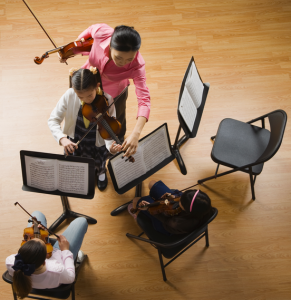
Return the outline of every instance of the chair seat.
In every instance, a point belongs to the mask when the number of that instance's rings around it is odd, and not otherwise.
[[[161,254],[165,257],[169,259],[173,257],[188,245],[192,241],[194,240],[193,236],[197,236],[197,237],[205,231],[208,225],[203,226],[203,228],[200,228],[192,232],[191,235],[187,234],[179,234],[168,236],[164,234],[160,233],[154,229],[151,219],[144,214],[140,213],[137,218],[137,222],[139,226],[143,229],[145,233],[151,241],[161,243],[165,245],[165,247],[170,244],[178,243],[185,237],[189,236],[189,238],[185,240],[182,244],[177,245],[170,248],[166,248],[162,247],[161,250]]]
[[[219,126],[211,154],[211,157],[214,162],[233,168],[240,167],[254,163],[258,160],[267,148],[270,138],[270,132],[266,129],[245,123],[234,119],[227,118],[222,120]],[[261,163],[252,167],[253,174],[257,175],[261,173],[263,168],[263,163]],[[249,173],[247,169],[241,171]]]

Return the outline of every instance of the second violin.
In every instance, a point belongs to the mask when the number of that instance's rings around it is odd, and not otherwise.
[[[134,208],[131,209],[131,213],[135,213],[142,208],[143,208],[147,207],[150,214],[152,215],[156,215],[162,213],[166,215],[171,216],[178,215],[182,210],[180,206],[179,205],[180,197],[176,198],[172,198],[171,195],[167,195],[161,199],[157,200],[153,203],[151,203],[144,206],[143,207],[134,209]]]

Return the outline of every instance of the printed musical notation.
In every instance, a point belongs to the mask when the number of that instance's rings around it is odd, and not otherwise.
[[[37,188],[46,191],[53,191],[58,190],[62,192],[69,193],[73,193],[87,195],[88,193],[88,164],[84,163],[67,161],[61,161],[54,159],[45,159],[28,156],[25,156],[25,160],[27,181],[27,185],[31,187]]]
[[[192,132],[197,113],[197,110],[201,104],[202,100],[203,93],[204,87],[202,82],[200,78],[194,62],[193,61],[187,77],[183,92],[179,106],[179,110],[188,128]]]
[[[124,162],[126,160],[121,158],[122,154],[114,158],[110,161],[113,171],[115,178],[117,184],[119,189],[123,187],[127,184],[139,177],[145,174],[159,164],[165,159],[171,156],[171,152],[168,140],[166,127],[164,126],[139,142],[138,151],[134,154],[135,162],[133,163]]]

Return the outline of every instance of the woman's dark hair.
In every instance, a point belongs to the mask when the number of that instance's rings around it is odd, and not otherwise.
[[[44,262],[46,258],[47,252],[46,246],[38,240],[31,240],[27,242],[22,246],[21,246],[18,252],[21,256],[22,259],[25,264],[34,264],[36,269],[40,267]],[[19,298],[22,299],[28,295],[32,288],[31,280],[30,276],[26,276],[22,270],[17,270],[19,271],[14,271],[13,278],[13,288]]]
[[[182,195],[180,201],[186,212],[190,213],[191,215],[192,216],[198,219],[202,219],[204,216],[208,215],[211,211],[211,201],[207,194],[199,190],[198,194],[197,194],[193,203],[191,213],[190,211],[192,200],[197,190],[186,190]]]
[[[97,75],[98,73],[94,75],[89,69],[80,69],[76,71],[75,71],[72,76],[71,79],[71,84],[74,89],[78,91],[90,89],[95,89],[97,86],[98,80]]]
[[[111,38],[110,47],[111,47],[118,51],[126,52],[133,51],[137,51],[140,49],[141,43],[141,38],[139,34],[134,28],[135,27],[124,26],[126,25],[122,25],[115,27],[114,32]]]

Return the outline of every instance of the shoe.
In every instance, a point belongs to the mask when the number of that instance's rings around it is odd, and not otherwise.
[[[99,177],[100,176],[96,177],[97,185],[98,189],[101,191],[105,190],[106,186],[107,188],[108,182],[107,175],[105,172],[105,180],[101,181],[98,179]]]
[[[133,209],[133,203],[130,203],[127,208],[130,215],[135,219],[137,218],[137,215],[136,214],[131,212],[131,209]]]
[[[77,263],[81,263],[85,257],[85,255],[82,250],[79,250],[77,259]]]

